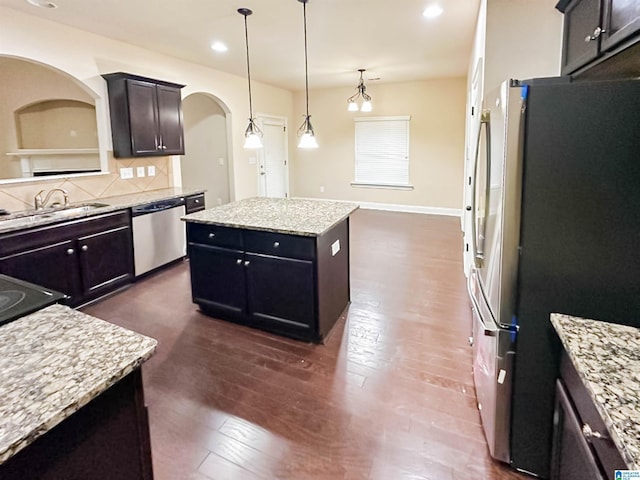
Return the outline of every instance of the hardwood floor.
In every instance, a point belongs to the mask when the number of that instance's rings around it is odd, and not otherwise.
[[[191,303],[188,261],[160,272],[117,295],[83,309],[87,313],[159,339],[158,353],[143,367],[146,399],[148,403],[155,478],[159,480],[346,479],[394,480],[399,479],[525,479],[489,457],[476,406],[471,370],[470,313],[462,269],[460,224],[458,218],[359,210],[351,218],[351,304],[323,346],[292,340],[207,317]]]

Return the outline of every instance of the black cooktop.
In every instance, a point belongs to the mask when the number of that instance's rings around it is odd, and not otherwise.
[[[44,288],[34,284],[0,274],[0,325],[7,323],[34,312],[40,309],[55,303],[65,298],[64,294]]]

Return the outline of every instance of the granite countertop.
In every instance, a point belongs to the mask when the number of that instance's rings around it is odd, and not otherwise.
[[[201,193],[205,191],[201,189],[167,188],[131,194],[99,198],[71,205],[82,205],[94,203],[106,204],[106,206],[80,212],[76,214],[62,217],[46,216],[46,213],[55,211],[55,209],[46,209],[43,215],[34,214],[35,211],[17,212],[4,217],[0,217],[0,233],[22,230],[28,228],[97,215],[142,205],[156,201]]]
[[[155,352],[158,341],[61,305],[53,305],[0,327],[0,465],[137,368]]]
[[[625,460],[630,470],[640,470],[640,329],[632,327],[553,313],[551,317],[551,322],[558,334],[566,352],[581,378],[606,425],[610,436]]]
[[[332,227],[346,218],[360,206],[354,203],[304,199],[292,199],[261,197],[255,197],[227,204],[187,215],[181,219],[190,222],[226,226],[228,227],[267,231],[306,236],[320,236]]]

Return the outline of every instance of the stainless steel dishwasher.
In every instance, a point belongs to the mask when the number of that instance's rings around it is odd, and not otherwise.
[[[152,270],[176,260],[182,258],[186,255],[186,228],[180,217],[185,216],[185,197],[179,197],[145,204],[132,208],[132,217],[135,275],[137,277]]]

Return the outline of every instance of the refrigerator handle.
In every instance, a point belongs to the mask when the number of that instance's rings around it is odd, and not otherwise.
[[[483,125],[486,133],[486,153],[487,163],[485,183],[485,196],[484,200],[485,206],[485,217],[482,222],[483,229],[486,228],[486,210],[489,194],[489,180],[491,163],[490,154],[491,156],[490,141],[490,110],[482,110],[481,115],[476,144],[474,165],[473,172],[473,180],[471,202],[472,220],[471,225],[473,256],[475,266],[480,269],[483,265],[484,257],[483,245],[481,248],[478,243],[478,237],[476,211],[476,204],[477,182],[480,142]],[[486,233],[483,230],[482,235]]]
[[[476,282],[477,271],[473,269],[467,280],[467,287],[468,293],[472,303],[472,308],[479,319],[482,326],[483,334],[486,336],[497,336],[498,332],[498,328],[492,328],[488,326],[483,317],[483,313],[476,297],[471,286],[472,282]]]

